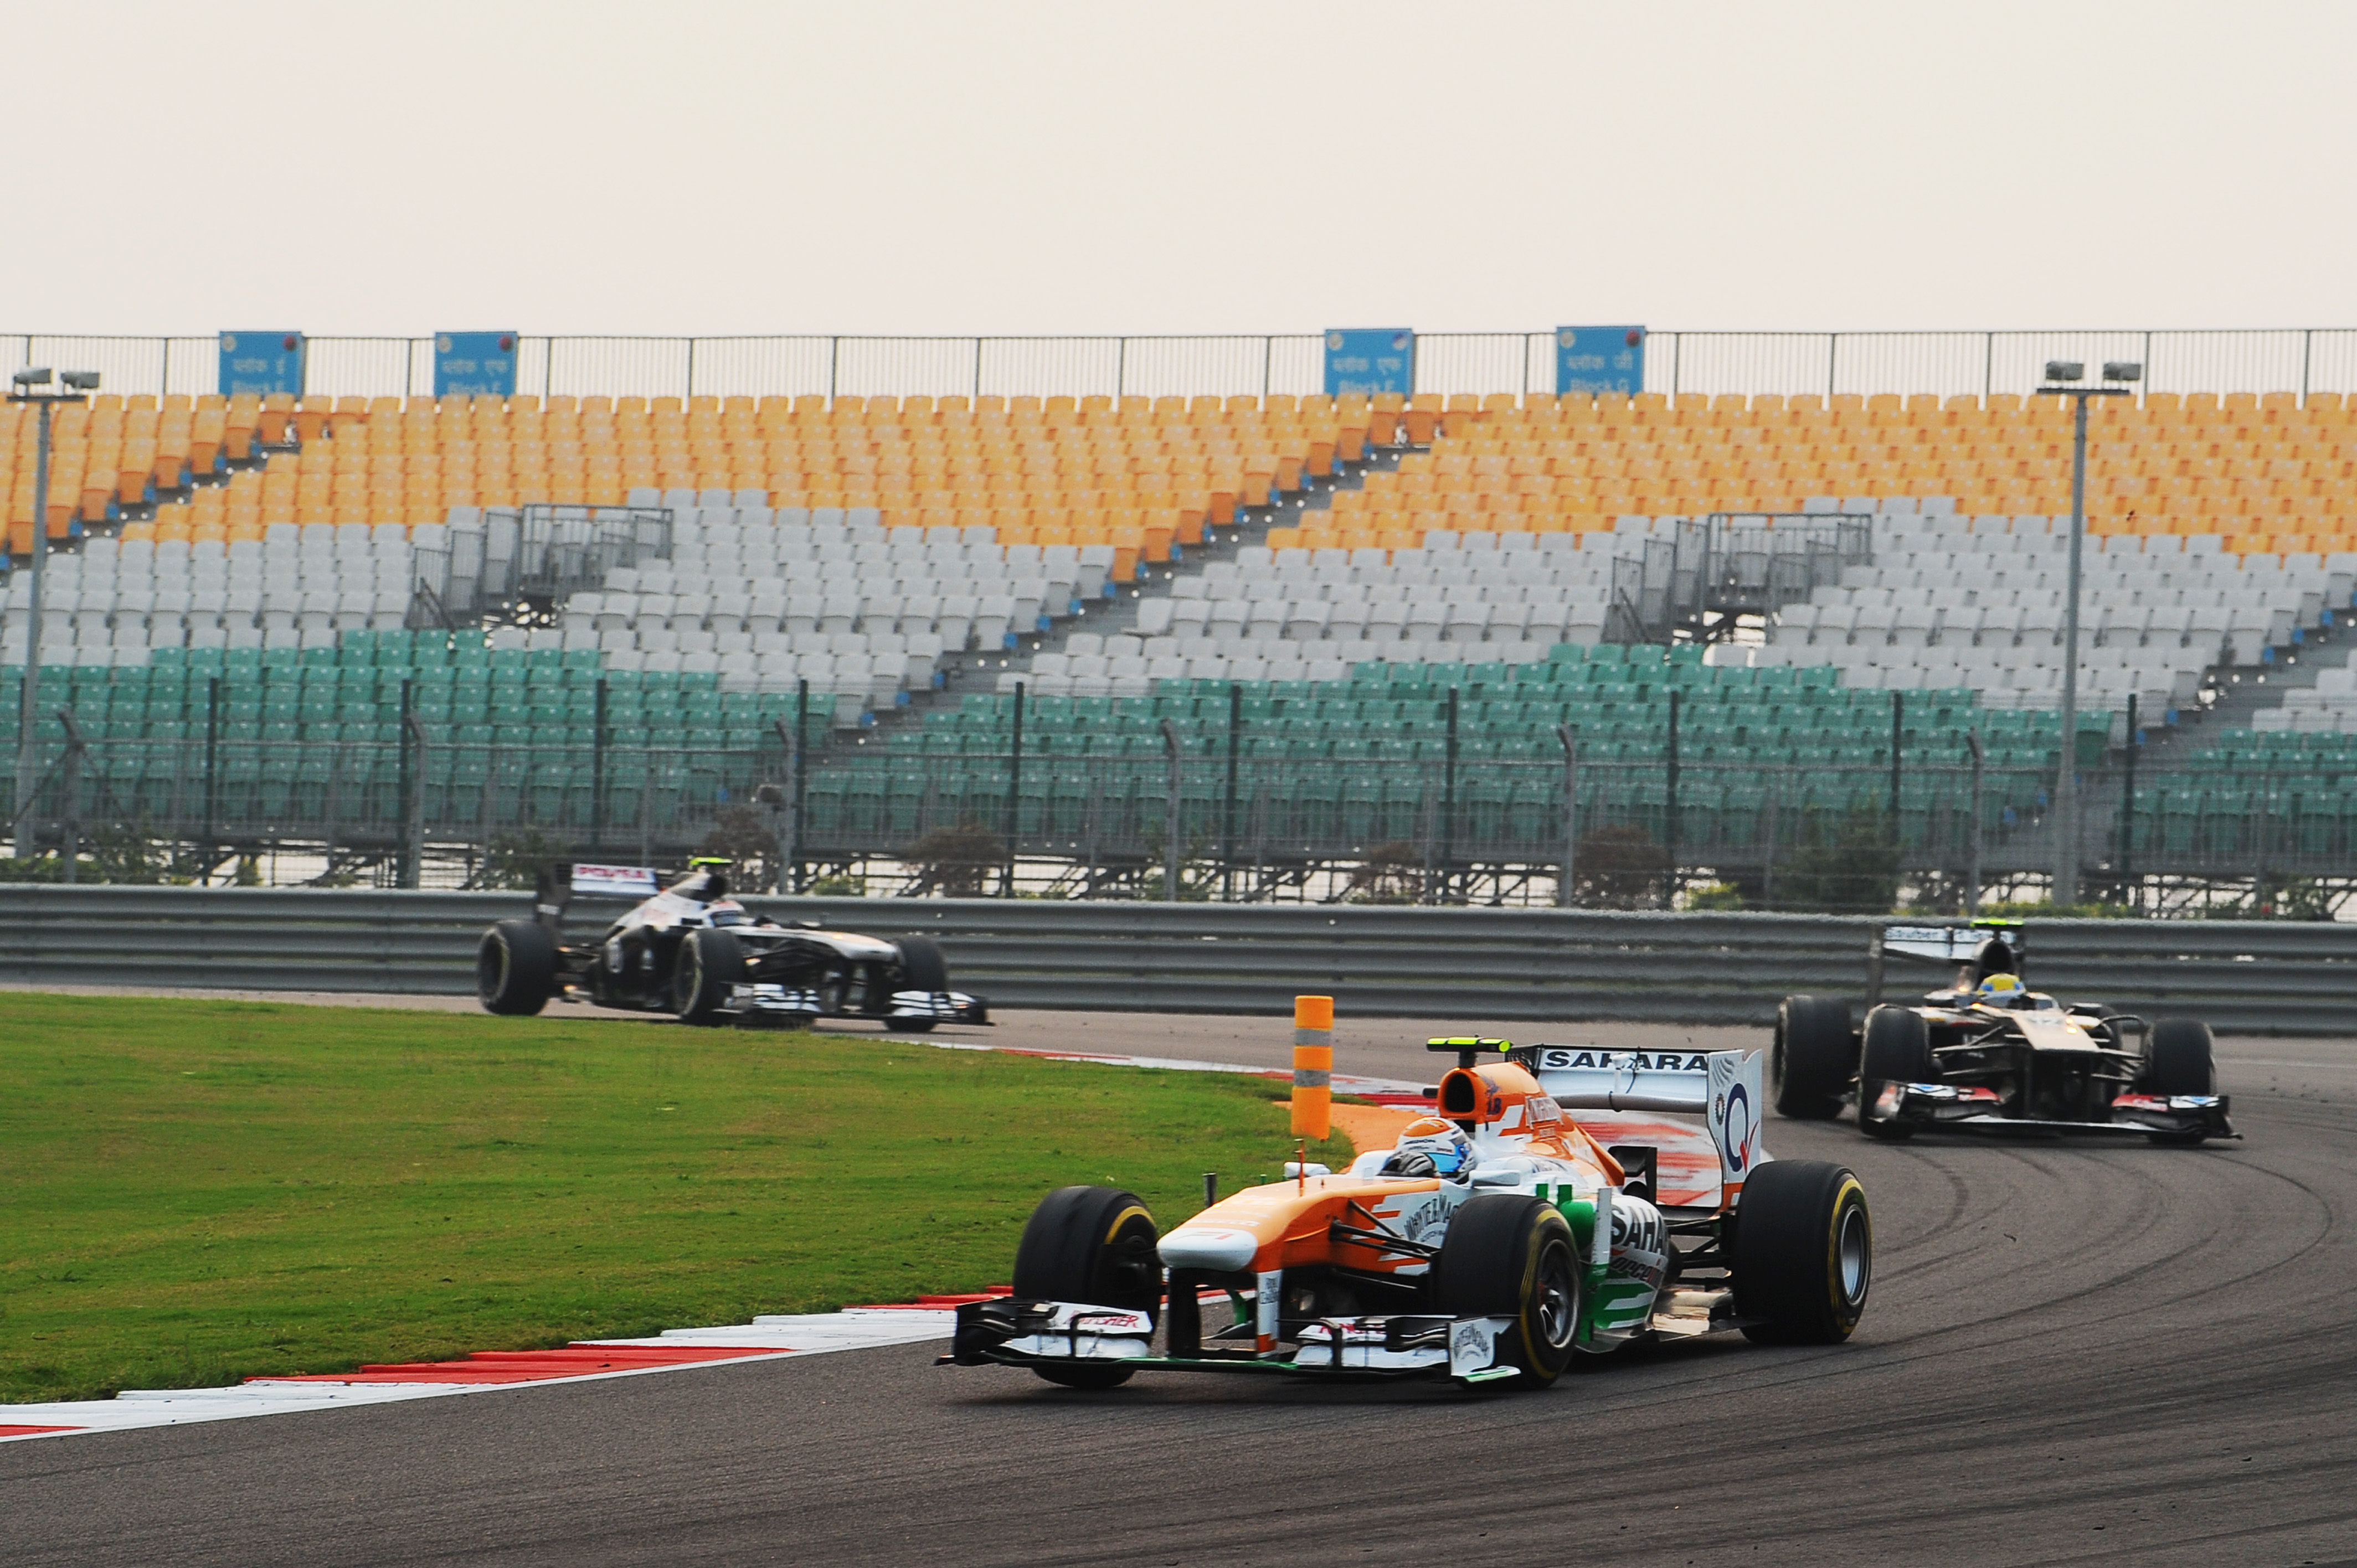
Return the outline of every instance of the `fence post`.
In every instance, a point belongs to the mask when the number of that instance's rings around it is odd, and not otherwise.
[[[413,713],[405,713],[404,722],[410,750],[414,752],[406,822],[404,826],[404,853],[401,886],[414,891],[422,885],[422,863],[425,832],[425,795],[427,757],[427,741],[425,726]]]
[[[827,395],[830,407],[834,404],[836,393],[839,351],[841,339],[839,336],[829,336],[830,349],[827,388]]]
[[[1015,686],[1012,717],[1009,779],[1006,810],[1006,846],[1002,897],[1013,897],[1015,892],[1017,862],[1019,843],[1023,726],[1027,684],[1019,680]]]
[[[2131,691],[2127,695],[2126,716],[2127,730],[2125,764],[2122,838],[2120,853],[2121,879],[2130,908],[2140,909],[2141,899],[2134,871],[2136,789],[2136,763],[2141,746],[2136,693]]]
[[[605,818],[606,796],[606,770],[608,719],[608,682],[602,674],[595,684],[595,708],[593,731],[591,839],[593,846],[601,842]]]
[[[772,721],[785,750],[788,782],[782,792],[784,822],[777,836],[780,850],[778,873],[773,879],[773,892],[800,891],[801,879],[801,748],[798,736],[782,717]]]
[[[1448,692],[1444,763],[1444,783],[1440,832],[1440,874],[1441,892],[1445,896],[1453,891],[1454,871],[1455,784],[1459,753],[1459,688],[1452,685]]]
[[[1555,729],[1565,754],[1563,809],[1564,831],[1557,902],[1558,908],[1572,908],[1575,902],[1578,792],[1578,768],[1576,730],[1568,724],[1558,724]]]
[[[1665,817],[1666,861],[1663,899],[1663,909],[1674,909],[1678,883],[1680,761],[1679,755],[1679,735],[1682,693],[1674,685],[1670,692],[1665,757]]]
[[[1782,771],[1779,770],[1770,778],[1765,806],[1765,813],[1761,900],[1764,908],[1774,909],[1773,879],[1776,854],[1779,845],[1779,821]]]
[[[414,722],[413,704],[415,679],[405,677],[401,685],[399,729],[402,737],[398,753],[399,808],[402,838],[396,868],[396,886],[404,890],[417,888],[419,869],[410,854],[408,832],[421,782],[413,765],[414,747],[411,744]]]
[[[1179,838],[1182,827],[1182,766],[1181,745],[1174,721],[1165,716],[1160,725],[1168,754],[1168,770],[1165,857],[1164,901],[1176,903],[1179,898]]]
[[[1889,775],[1889,809],[1891,840],[1894,844],[1901,843],[1901,795],[1904,693],[1895,690],[1891,694],[1891,757]]]
[[[67,746],[63,759],[59,819],[59,837],[63,881],[68,885],[78,884],[81,766],[85,743],[70,706],[59,708],[56,715],[66,731]]]
[[[209,677],[209,685],[202,814],[203,839],[210,845],[214,836],[217,811],[218,755],[220,730],[221,676]]]
[[[686,383],[683,400],[692,400],[694,394],[694,367],[696,338],[691,336],[686,341]]]
[[[1241,729],[1241,685],[1232,683],[1230,690],[1230,707],[1227,746],[1227,759],[1222,828],[1222,899],[1232,901]]]
[[[796,725],[791,754],[791,822],[793,837],[791,851],[794,893],[801,894],[806,886],[802,826],[804,813],[809,698],[809,681],[804,678],[798,680]]]
[[[1125,394],[1125,363],[1127,340],[1126,336],[1117,338],[1116,385],[1114,398],[1117,406],[1122,396]]]
[[[1981,893],[1985,754],[1978,728],[1966,730],[1964,736],[1971,761],[1971,821],[1968,840],[1968,857],[1964,899],[1964,913],[1967,918],[1975,918]]]

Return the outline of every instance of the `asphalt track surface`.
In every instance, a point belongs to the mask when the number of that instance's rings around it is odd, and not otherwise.
[[[1311,1386],[1163,1373],[1103,1395],[1059,1391],[1011,1369],[934,1369],[928,1345],[373,1408],[0,1446],[0,1532],[9,1563],[551,1563],[724,1562],[1032,1563],[2282,1563],[2357,1562],[2357,1052],[2346,1042],[2222,1041],[2221,1077],[2248,1142],[2179,1151],[2136,1143],[1932,1140],[1870,1145],[1848,1124],[1769,1123],[1775,1154],[1847,1162],[1868,1188],[1878,1238],[1874,1294],[1857,1337],[1841,1348],[1762,1349],[1736,1340],[1628,1354],[1587,1366],[1543,1394],[1478,1394],[1424,1385]],[[1129,1019],[1062,1047],[1276,1062],[1275,1021]],[[1421,1026],[1367,1025],[1346,1071],[1410,1074]]]

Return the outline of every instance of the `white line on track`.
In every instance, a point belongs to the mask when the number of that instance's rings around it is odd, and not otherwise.
[[[0,1435],[1,1442],[213,1422],[264,1415],[347,1408],[621,1378],[946,1338],[953,1326],[954,1312],[942,1308],[853,1308],[829,1315],[758,1316],[750,1325],[673,1330],[654,1338],[582,1341],[583,1346],[759,1348],[766,1354],[499,1382],[376,1382],[357,1372],[349,1381],[255,1380],[234,1388],[124,1391],[112,1400],[0,1406],[0,1433],[12,1426],[53,1428]]]

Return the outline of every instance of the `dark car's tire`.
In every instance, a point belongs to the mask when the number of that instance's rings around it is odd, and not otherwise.
[[[721,1007],[729,1000],[731,987],[745,977],[746,966],[742,946],[732,932],[714,928],[700,928],[688,931],[682,940],[673,972],[673,1009],[683,1024],[704,1026],[717,1023]]]
[[[1798,995],[1785,997],[1780,1006],[1770,1058],[1771,1093],[1777,1112],[1789,1119],[1828,1120],[1838,1114],[1843,1091],[1851,1076],[1855,1046],[1847,1004],[1837,999]]]
[[[1862,1186],[1848,1168],[1823,1161],[1772,1161],[1755,1168],[1743,1187],[1728,1246],[1729,1273],[1738,1314],[1751,1321],[1742,1331],[1756,1343],[1834,1345],[1848,1338],[1862,1316],[1872,1276],[1872,1228]]]
[[[900,957],[901,989],[938,993],[949,991],[947,965],[939,944],[929,937],[912,934],[899,938],[897,944]],[[938,1022],[937,1018],[901,1019],[896,1026],[913,1033],[930,1033]]]
[[[2213,1039],[2206,1024],[2195,1019],[2164,1018],[2154,1023],[2137,1087],[2143,1092],[2155,1095],[2203,1095],[2215,1093]],[[2153,1142],[2168,1145],[2195,1145],[2204,1141],[2207,1133],[2198,1130],[2190,1132],[2156,1132],[2148,1134]]]
[[[1860,1051],[1857,1106],[1859,1127],[1869,1135],[1892,1142],[1911,1137],[1915,1130],[1911,1123],[1879,1118],[1873,1112],[1883,1084],[1932,1081],[1937,1078],[1926,1026],[1921,1015],[1903,1007],[1886,1005],[1875,1008],[1867,1018]]]
[[[904,988],[932,993],[947,992],[950,988],[946,961],[940,945],[929,937],[911,934],[899,939]]]
[[[558,955],[554,936],[544,927],[529,920],[504,920],[487,929],[479,945],[477,969],[479,1000],[487,1012],[503,1015],[531,1015],[540,1014],[557,988]]]
[[[1121,1308],[1155,1316],[1161,1303],[1162,1276],[1157,1251],[1158,1233],[1144,1201],[1125,1190],[1094,1187],[1069,1187],[1051,1193],[1034,1209],[1018,1245],[1012,1279],[1015,1296],[1023,1300],[1047,1300]],[[1108,1389],[1129,1380],[1133,1369],[1114,1363],[1079,1363],[1069,1366],[1034,1366],[1045,1380],[1078,1389]]]
[[[1451,1219],[1433,1271],[1439,1308],[1453,1316],[1512,1316],[1516,1325],[1499,1340],[1499,1357],[1522,1369],[1512,1386],[1533,1388],[1551,1385],[1571,1361],[1581,1304],[1582,1264],[1571,1229],[1558,1209],[1534,1197],[1491,1193],[1465,1200]]]

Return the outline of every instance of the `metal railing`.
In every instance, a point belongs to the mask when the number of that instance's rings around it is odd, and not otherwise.
[[[1333,995],[1343,1016],[1577,1022],[1612,1019],[1769,1026],[1780,996],[1796,992],[1862,999],[1872,919],[1781,915],[1060,903],[1039,900],[754,899],[756,912],[888,936],[921,931],[942,943],[954,983],[1004,1007],[1231,1013],[1282,1019],[1305,986]],[[492,920],[530,918],[530,895],[0,886],[0,942],[18,983],[455,994],[472,991],[475,944]],[[2337,924],[2038,920],[2028,931],[2031,979],[2041,988],[2150,1016],[2190,1015],[2233,1032],[2347,1033],[2348,977],[2357,961],[2357,928]],[[571,914],[576,937],[592,936],[627,904],[579,900]]]
[[[1311,334],[1099,337],[520,337],[517,389],[525,394],[693,395],[1299,395],[1322,390],[1323,338]],[[1645,390],[1667,394],[2027,393],[2039,385],[2048,359],[2140,360],[2149,392],[2357,392],[2357,328],[1789,332],[1659,330],[1647,336]],[[218,349],[215,338],[0,334],[0,359],[100,370],[108,392],[199,394],[216,391]],[[1416,343],[1415,390],[1443,394],[1552,393],[1556,381],[1554,331],[1422,334]],[[417,396],[433,391],[435,339],[425,337],[307,338],[307,391],[318,395]]]

